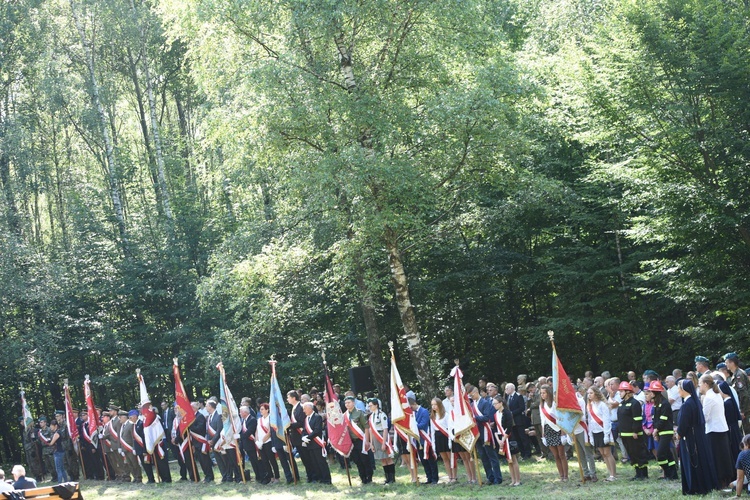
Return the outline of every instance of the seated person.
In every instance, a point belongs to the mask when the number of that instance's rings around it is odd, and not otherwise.
[[[37,486],[36,482],[33,478],[29,479],[25,477],[26,472],[24,467],[21,465],[14,465],[12,469],[12,473],[15,481],[13,484],[13,488],[16,490],[20,490],[36,488]]]

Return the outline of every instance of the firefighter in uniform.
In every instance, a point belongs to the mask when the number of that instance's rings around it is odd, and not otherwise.
[[[739,358],[736,353],[731,352],[724,355],[724,359],[731,376],[727,380],[728,384],[735,389],[739,399],[739,405],[741,413],[743,430],[745,434],[750,433],[750,390],[748,377],[744,370],[739,367]]]
[[[633,397],[633,387],[627,382],[623,381],[618,388],[620,396],[623,400],[618,409],[618,419],[620,434],[632,465],[634,466],[635,472],[634,480],[644,480],[648,478],[648,452],[646,446],[646,441],[643,436],[642,419],[643,421],[641,403]]]
[[[654,406],[653,411],[654,439],[657,440],[657,462],[664,471],[664,480],[677,480],[678,478],[675,458],[670,447],[674,433],[674,425],[671,405],[668,400],[665,400],[662,394],[664,388],[659,380],[650,383],[649,390],[653,395]]]

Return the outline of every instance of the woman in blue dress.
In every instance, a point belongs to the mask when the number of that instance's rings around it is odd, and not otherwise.
[[[711,444],[705,434],[705,422],[701,402],[696,393],[696,389],[692,381],[688,379],[682,379],[679,384],[679,392],[684,401],[679,414],[678,428],[680,463],[683,494],[706,494],[719,487],[713,459]]]

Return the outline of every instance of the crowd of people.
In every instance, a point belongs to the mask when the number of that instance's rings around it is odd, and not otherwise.
[[[503,484],[503,468],[507,468],[511,486],[522,485],[521,461],[553,460],[561,482],[569,481],[569,461],[576,452],[583,482],[598,482],[601,472],[606,483],[621,480],[617,465],[633,467],[632,480],[648,480],[649,463],[655,461],[661,469],[660,481],[681,481],[683,494],[704,494],[716,489],[733,488],[738,497],[750,479],[750,386],[736,353],[727,353],[712,371],[707,357],[695,357],[695,370],[684,375],[678,368],[666,377],[647,369],[640,378],[631,370],[624,381],[605,372],[597,377],[591,372],[573,382],[582,418],[570,435],[559,424],[552,376],[532,380],[520,374],[515,383],[494,383],[483,377],[476,384],[466,383],[462,388],[477,427],[476,445],[469,449],[453,434],[453,416],[457,401],[453,385],[447,385],[441,395],[422,407],[413,391],[405,393],[419,430],[419,440],[396,433],[381,400],[372,394],[359,395],[334,388],[353,448],[345,464],[327,441],[326,422],[330,409],[316,388],[288,390],[286,396],[291,424],[285,440],[272,430],[267,401],[244,398],[239,406],[241,425],[235,446],[218,446],[225,413],[216,397],[191,403],[197,415],[186,434],[179,433],[180,416],[165,402],[160,406],[165,438],[158,453],[149,454],[144,446],[144,415],[155,410],[148,401],[140,409],[124,410],[112,403],[101,414],[97,436],[90,437],[86,411],[76,412],[79,441],[73,444],[66,426],[65,411],[59,410],[49,422],[43,415],[25,431],[24,442],[28,467],[35,480],[26,478],[23,466],[13,467],[27,488],[49,477],[54,482],[85,479],[131,482],[172,482],[168,456],[178,461],[180,481],[227,482],[257,481],[262,484],[278,483],[283,472],[286,483],[304,482],[331,483],[330,467],[337,463],[355,468],[362,484],[372,483],[379,462],[386,485],[395,482],[397,462],[409,470],[408,481],[419,482],[421,464],[427,484],[439,483],[439,461],[445,470],[444,483],[456,484],[460,467],[465,470],[465,483]]]

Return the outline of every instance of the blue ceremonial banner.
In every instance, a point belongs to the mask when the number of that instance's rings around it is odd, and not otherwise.
[[[275,370],[276,360],[270,362],[272,368],[271,383],[269,401],[270,414],[269,417],[270,425],[274,430],[279,438],[285,442],[285,432],[289,427],[291,422],[285,406],[283,395],[278,384]]]

